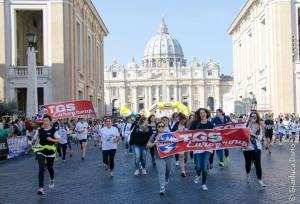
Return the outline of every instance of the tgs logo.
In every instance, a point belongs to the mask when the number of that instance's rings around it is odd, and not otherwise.
[[[158,143],[157,143],[160,150],[161,151],[165,153],[168,153],[174,150],[176,147],[178,141],[176,137],[176,136],[171,133],[166,133],[162,135],[161,135],[158,141]]]

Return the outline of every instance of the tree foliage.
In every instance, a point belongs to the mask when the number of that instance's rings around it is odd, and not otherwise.
[[[17,108],[17,104],[16,101],[4,102],[0,101],[0,114],[3,115],[10,115],[17,114],[18,112]]]

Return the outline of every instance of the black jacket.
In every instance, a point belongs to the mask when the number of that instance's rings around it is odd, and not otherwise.
[[[152,134],[152,129],[148,126],[147,125],[147,130],[145,131],[140,128],[138,124],[133,130],[130,137],[130,145],[145,146],[148,142],[148,141]]]

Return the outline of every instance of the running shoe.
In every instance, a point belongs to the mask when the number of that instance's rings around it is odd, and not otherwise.
[[[200,180],[200,176],[195,176],[194,181],[195,184],[198,184]]]
[[[145,175],[147,174],[146,168],[145,170],[143,167],[142,172],[142,174]]]
[[[164,186],[163,185],[160,189],[160,195],[165,195],[166,190]]]
[[[219,162],[219,166],[222,168],[225,166],[223,162]]]
[[[186,173],[185,172],[181,172],[181,177],[186,177]]]
[[[168,185],[169,183],[169,179],[166,179],[165,181],[165,185]]]
[[[264,181],[260,180],[259,181],[260,186],[264,188],[265,187],[267,186],[262,182]]]
[[[250,175],[248,175],[250,174],[246,175],[246,181],[249,185],[250,183]]]
[[[84,160],[86,158],[82,157],[81,156],[81,160]]]
[[[114,177],[114,172],[112,171],[110,171],[110,176],[113,177]]]
[[[50,180],[49,187],[50,188],[54,188],[55,184],[54,185],[54,180]]]
[[[202,186],[202,190],[205,191],[209,190],[208,189],[206,185],[204,183]]]
[[[176,166],[179,166],[179,161],[176,161]]]
[[[140,174],[138,173],[140,173],[138,169],[136,171],[135,169],[134,175],[136,176]]]
[[[41,196],[44,195],[45,195],[44,189],[43,188],[39,188],[37,191],[37,195]]]
[[[229,162],[230,160],[229,156],[227,158],[226,156],[224,160],[226,161],[224,162]]]

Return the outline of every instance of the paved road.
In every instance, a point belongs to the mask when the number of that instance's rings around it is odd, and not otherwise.
[[[56,184],[55,189],[49,189],[48,186],[49,179],[48,172],[46,173],[45,186],[46,195],[42,197],[36,196],[37,182],[37,164],[33,157],[28,157],[10,161],[0,162],[0,203],[11,204],[27,203],[32,204],[38,203],[43,204],[81,204],[106,203],[104,204],[127,203],[133,204],[138,203],[148,204],[159,203],[252,203],[289,203],[289,197],[293,195],[288,191],[292,185],[288,177],[292,174],[290,166],[294,163],[287,161],[291,155],[296,157],[296,193],[294,193],[297,203],[299,203],[300,198],[299,194],[300,190],[300,144],[296,144],[296,148],[295,155],[288,144],[284,146],[277,146],[272,155],[270,157],[265,150],[262,155],[263,177],[267,187],[265,190],[261,190],[258,186],[254,169],[251,176],[251,185],[245,183],[244,160],[240,150],[231,150],[231,159],[230,164],[223,169],[215,167],[212,175],[209,176],[207,185],[210,191],[202,192],[200,183],[197,185],[192,182],[195,175],[193,164],[190,160],[188,166],[188,175],[185,179],[180,177],[180,168],[174,170],[165,196],[159,196],[159,187],[156,169],[148,161],[147,168],[149,175],[134,177],[133,155],[127,155],[122,147],[117,151],[115,177],[111,179],[101,164],[101,154],[99,149],[90,145],[88,151],[88,157],[85,161],[81,161],[78,151],[73,158],[69,158],[65,163],[58,161],[55,164],[55,178]]]

